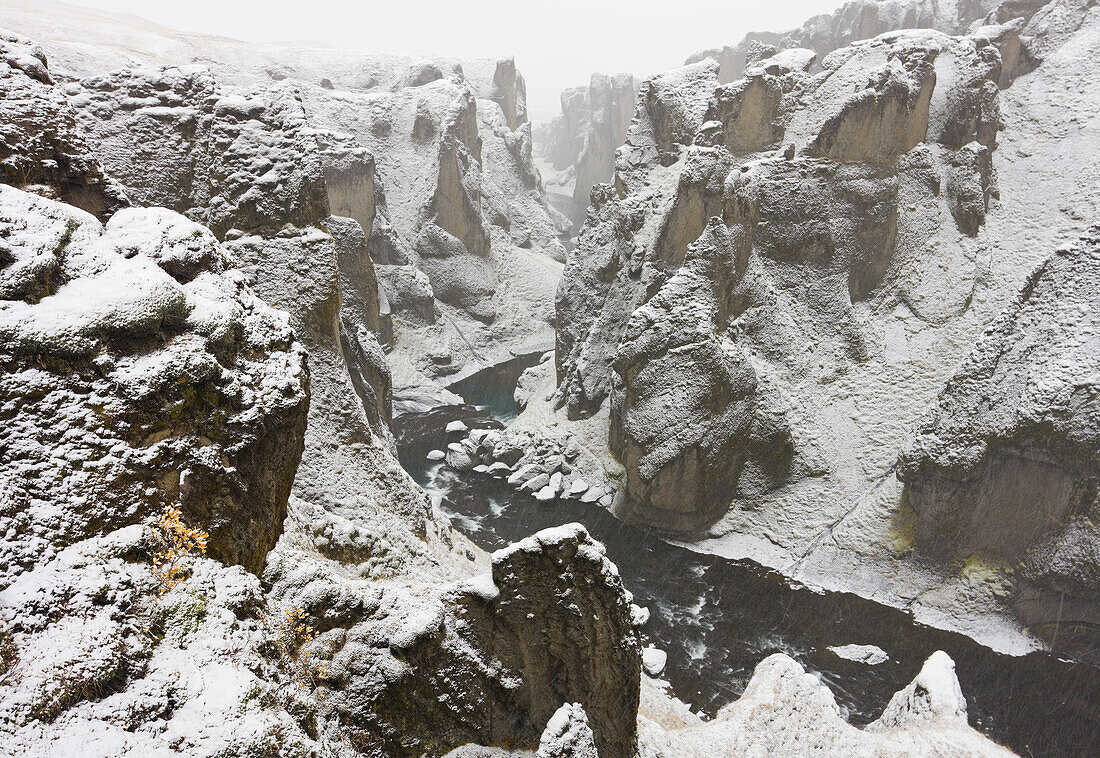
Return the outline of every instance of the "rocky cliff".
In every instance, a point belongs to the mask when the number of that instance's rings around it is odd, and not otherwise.
[[[598,740],[610,755],[629,755],[634,743],[633,719],[619,720],[607,708],[631,710],[640,664],[628,593],[586,533],[564,533],[506,556],[493,580],[460,583],[489,568],[486,557],[458,535],[396,462],[390,425],[391,375],[378,338],[385,324],[371,253],[372,231],[351,215],[384,209],[374,158],[350,135],[311,126],[307,100],[295,87],[236,79],[216,67],[133,65],[113,72],[62,76],[31,41],[4,31],[12,88],[22,76],[50,89],[4,107],[30,106],[21,135],[48,134],[54,119],[71,131],[65,144],[86,149],[82,187],[113,186],[124,209],[92,204],[107,222],[52,197],[84,203],[71,172],[4,176],[33,193],[0,184],[0,352],[5,432],[0,438],[0,518],[5,520],[0,740],[11,753],[152,753],[437,755],[468,741],[534,748],[553,711],[565,701],[587,703]],[[471,106],[443,125],[441,175],[449,173],[479,203],[483,187],[463,185],[483,157],[469,86],[444,82],[443,94]],[[183,527],[209,532],[205,555],[159,554],[155,514],[174,503]],[[523,116],[520,80],[504,65],[493,78],[502,133]],[[432,207],[439,240],[464,220],[452,214],[466,201],[439,192]],[[13,140],[10,165],[51,166],[32,139]],[[492,258],[492,247],[477,247],[479,211],[463,232],[477,256]],[[540,584],[547,560],[576,584]],[[547,619],[542,636],[530,636],[528,613]],[[81,53],[73,59],[90,69],[101,59]],[[575,617],[603,619],[582,633]]]
[[[0,135],[0,166],[4,183],[18,187],[46,188],[66,202],[102,218],[128,203],[120,186],[105,177],[101,165],[75,125],[76,113],[56,86],[48,68],[45,54],[40,47],[17,35],[7,33],[0,41],[0,53],[3,57],[0,84],[3,131]]]
[[[708,57],[643,82],[627,141],[617,154],[614,182],[594,189],[589,215],[559,287],[555,400],[570,432],[612,452],[624,468],[614,511],[629,520],[696,540],[705,549],[755,557],[813,582],[870,592],[973,630],[980,626],[959,605],[999,613],[1016,590],[1006,575],[976,589],[965,571],[916,569],[931,506],[904,496],[893,466],[906,440],[976,338],[1023,284],[1028,272],[1058,243],[1079,234],[1097,205],[1081,191],[1097,176],[1096,153],[1084,145],[1094,135],[1100,106],[1087,84],[1099,26],[1095,10],[1085,3],[1054,2],[1016,14],[1012,3],[977,14],[986,23],[955,37],[932,29],[892,32],[840,46],[819,60],[817,50],[779,45],[761,52],[727,84],[722,65]],[[1056,135],[1047,132],[1061,88],[1071,91],[1076,122]]]
[[[110,173],[129,187],[130,172],[149,172],[136,202],[165,204],[208,224],[220,237],[231,228],[246,231],[266,215],[301,224],[329,213],[359,221],[380,286],[382,342],[386,345],[398,395],[443,398],[438,387],[517,354],[545,349],[552,343],[553,294],[565,254],[557,235],[569,222],[549,207],[533,158],[524,81],[513,60],[426,59],[297,45],[248,45],[231,40],[184,34],[141,22],[60,6],[51,24],[44,24],[41,5],[10,1],[7,22],[49,48],[55,76],[61,75],[70,97],[90,106],[75,109],[84,130],[103,143],[97,154]],[[306,160],[278,175],[279,151],[298,151]],[[253,116],[282,139],[265,145],[249,123]],[[262,153],[269,161],[234,174],[231,169]],[[86,49],[89,32],[95,36],[95,54]]]
[[[857,41],[871,38],[887,32],[901,29],[930,28],[949,34],[963,34],[975,25],[1005,23],[1017,18],[1029,19],[1035,12],[1047,4],[1044,0],[1024,0],[1017,2],[1004,2],[1000,0],[951,0],[947,2],[936,2],[932,0],[850,0],[832,13],[811,17],[799,28],[786,33],[760,32],[748,34],[739,44],[700,51],[688,57],[684,63],[689,64],[710,58],[720,63],[719,78],[724,84],[739,79],[748,66],[779,51],[798,48],[812,50],[820,59],[833,51]]]
[[[1100,591],[1100,534],[1097,490],[1100,479],[1100,412],[1098,379],[1100,303],[1095,279],[1100,273],[1100,228],[1092,227],[1081,241],[1055,253],[1029,277],[1016,301],[990,325],[922,421],[909,447],[902,452],[899,471],[909,503],[917,514],[917,538],[929,552],[957,560],[980,554],[1008,564],[1026,579],[1061,594],[1096,600]]]
[[[532,158],[521,77],[512,63],[412,59],[289,45],[255,46],[179,33],[68,6],[4,0],[5,22],[41,38],[0,31],[0,364],[0,748],[15,755],[490,755],[595,756],[832,753],[999,755],[1002,751],[972,730],[950,659],[937,653],[866,731],[846,724],[828,689],[781,654],[761,663],[743,698],[706,722],[644,675],[638,627],[646,619],[598,542],[576,523],[546,530],[488,556],[461,537],[397,462],[390,421],[395,392],[439,397],[441,382],[540,345],[550,332],[549,294],[562,250]],[[445,456],[456,468],[502,464],[523,488],[605,503],[611,489],[580,476],[615,452],[624,468],[616,512],[678,535],[742,535],[773,545],[791,571],[867,583],[904,602],[926,591],[934,608],[993,608],[1013,587],[993,559],[1017,560],[1019,575],[1038,586],[1092,598],[1095,478],[1091,385],[1078,379],[1091,366],[1094,233],[1024,280],[1051,240],[1083,225],[1095,175],[1096,90],[1085,87],[1100,26],[1095,10],[1066,0],[1019,21],[952,36],[934,31],[893,33],[840,48],[815,67],[814,50],[777,50],[726,85],[709,59],[645,81],[611,185],[600,185],[557,298],[558,352],[523,384],[533,412],[557,369],[561,419],[577,433],[572,444],[517,443],[514,433],[457,441]],[[975,599],[959,604],[962,579],[925,564],[933,549],[962,557],[971,545],[937,543],[937,532],[962,519],[988,530],[963,572]],[[999,506],[1013,491],[1042,492],[1044,513],[1067,523],[1046,531],[1035,517],[1012,543]],[[1032,463],[1016,488],[998,478],[1020,450]],[[1032,176],[1054,184],[1034,197],[1006,191]],[[1040,128],[1070,100],[1077,120],[1056,130]],[[1005,73],[1024,52],[1039,67],[1015,79]]]
[[[632,75],[623,73],[611,75],[597,73],[592,75],[588,87],[571,88],[561,94],[561,115],[554,118],[550,124],[540,151],[556,171],[564,173],[556,182],[566,188],[572,187],[569,193],[578,212],[573,220],[579,223],[583,220],[583,211],[588,205],[592,186],[610,181],[614,171],[615,151],[624,141],[633,116],[638,83]]]
[[[932,755],[1009,756],[1014,754],[986,740],[966,726],[966,703],[954,671],[954,662],[940,650],[931,655],[909,686],[895,694],[880,717],[861,731],[840,718],[838,707],[829,689],[790,658],[780,653],[765,658],[756,668],[741,698],[722,709],[712,721],[703,722],[692,714],[665,710],[640,719],[643,747],[639,755],[653,758],[726,754],[753,756],[804,755],[866,755],[889,756]],[[678,721],[673,729],[660,724]]]

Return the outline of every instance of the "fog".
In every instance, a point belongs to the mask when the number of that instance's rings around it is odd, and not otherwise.
[[[808,16],[833,10],[841,0],[785,0],[781,2],[740,2],[725,0],[605,2],[574,0],[536,3],[513,0],[388,2],[344,0],[315,0],[306,3],[281,0],[84,0],[80,5],[134,14],[172,28],[233,37],[250,41],[309,40],[340,46],[382,51],[432,53],[463,58],[514,55],[526,79],[532,121],[546,121],[559,111],[559,93],[567,87],[587,83],[590,73],[626,71],[643,76],[681,64],[686,55],[701,49],[735,43],[747,32],[757,30],[785,30],[800,25]]]

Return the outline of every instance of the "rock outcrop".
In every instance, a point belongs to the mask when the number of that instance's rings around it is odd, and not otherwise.
[[[790,657],[778,652],[759,662],[740,698],[721,709],[714,719],[704,720],[681,702],[668,696],[659,680],[643,679],[643,695],[638,722],[639,741],[637,755],[641,758],[706,758],[717,755],[754,756],[854,755],[897,756],[925,755],[1006,758],[1015,754],[989,740],[968,725],[966,704],[950,657],[939,650],[931,655],[911,683],[893,696],[880,718],[861,729],[846,722],[830,689]],[[591,758],[596,755],[585,711],[579,704],[565,704],[549,719],[537,753],[537,758]],[[446,758],[531,758],[531,752],[478,747],[472,744],[449,753]]]
[[[631,611],[631,598],[602,549],[579,524],[547,529],[492,555],[491,574],[480,575],[433,596],[375,593],[364,608],[371,619],[321,636],[319,654],[328,660],[328,700],[348,729],[377,736],[391,755],[438,754],[464,744],[534,749],[559,703],[582,703],[599,755],[634,756],[640,669],[640,649]],[[332,600],[316,593],[323,579],[314,579],[311,606]]]
[[[356,375],[364,409],[373,433],[385,439],[389,434],[391,379],[378,342],[380,327],[378,284],[365,239],[370,230],[350,218],[330,217],[330,197],[350,213],[347,185],[358,174],[372,191],[359,203],[373,207],[373,161],[367,152],[319,135],[307,120],[301,97],[290,88],[240,89],[221,85],[207,68],[130,69],[83,79],[79,85],[81,102],[88,103],[77,112],[81,127],[97,145],[103,162],[137,203],[172,208],[207,225],[239,255],[247,270],[255,273],[257,262],[246,239],[288,240],[297,236],[284,225],[320,231],[327,242],[311,252],[326,262],[309,274],[328,277],[310,297],[318,309],[310,330],[331,331],[338,316],[339,336]],[[305,244],[319,243],[321,238],[306,232],[298,236]],[[334,192],[328,191],[328,179],[334,179]],[[298,310],[289,298],[283,306]]]
[[[567,704],[558,709],[548,722],[541,738],[537,758],[599,758],[591,728],[584,710],[580,703]]]
[[[361,225],[380,286],[382,343],[387,346],[397,395],[441,393],[439,386],[520,354],[552,345],[553,294],[565,251],[557,237],[569,222],[550,208],[534,163],[523,78],[512,59],[486,60],[421,59],[312,46],[261,46],[143,26],[138,19],[109,20],[58,10],[59,22],[43,26],[39,13],[16,4],[9,18],[47,47],[65,75],[68,92],[109,173],[127,186],[143,184],[140,172],[146,172],[145,191],[134,201],[168,206],[208,225],[221,237],[232,229],[253,232],[269,218],[306,226],[329,215],[352,218]],[[96,56],[86,55],[81,23],[99,36]]]
[[[641,85],[635,122],[618,154],[611,186],[596,186],[585,227],[569,257],[558,295],[555,434],[574,435],[589,449],[616,453],[603,476],[586,474],[587,482],[620,482],[614,513],[633,521],[695,540],[702,549],[747,556],[831,589],[851,589],[915,609],[920,617],[979,634],[1016,627],[1009,635],[1029,644],[1013,614],[1032,631],[1056,629],[1058,604],[1028,596],[1036,586],[1066,590],[1085,581],[1083,569],[1075,579],[1035,584],[1023,566],[1023,553],[1011,559],[965,551],[966,534],[929,549],[935,507],[904,496],[897,456],[938,394],[987,326],[1011,301],[1044,254],[1077,237],[1100,210],[1084,188],[1097,176],[1097,154],[1088,146],[1100,117],[1100,101],[1089,86],[1100,21],[1087,2],[1009,3],[966,13],[969,32],[957,37],[931,30],[896,31],[846,44],[821,57],[816,48],[776,45],[737,65],[738,79],[725,83],[721,64],[706,57]],[[1036,566],[1061,548],[1083,556],[1089,543],[1079,538],[1082,521],[1068,516],[1058,487],[1043,491],[1060,504],[1056,512],[1074,523],[1063,548],[1047,545]],[[1079,120],[1065,131],[1049,132],[1068,106]],[[1020,530],[1019,540],[1039,547],[1036,531]],[[1093,617],[1075,606],[1078,621]]]
[[[920,425],[913,442],[902,454],[898,472],[917,517],[917,538],[927,551],[952,559],[966,559],[978,553],[1012,565],[1026,578],[1061,593],[1100,599],[1100,352],[1100,227],[1093,227],[1079,242],[1055,253],[1028,278],[1017,300],[987,329]]]
[[[792,441],[781,411],[770,407],[766,396],[758,393],[758,377],[747,354],[733,344],[723,344],[722,331],[733,313],[733,285],[746,269],[750,252],[749,240],[740,225],[730,229],[715,216],[701,236],[689,246],[682,264],[654,296],[632,313],[612,364],[623,390],[612,399],[610,445],[628,473],[620,495],[619,510],[644,502],[647,522],[672,531],[690,531],[721,516],[729,505],[730,483],[738,482],[747,467],[764,481],[781,482],[790,465]]]
[[[893,30],[927,28],[954,35],[963,34],[982,24],[1004,24],[1019,18],[1027,20],[1046,4],[1046,0],[1024,0],[1020,2],[1005,2],[1001,0],[978,0],[970,2],[937,3],[931,0],[850,0],[833,13],[814,16],[799,28],[785,33],[757,32],[749,34],[737,45],[700,51],[688,57],[685,62],[689,65],[709,57],[720,63],[719,79],[724,83],[740,80],[747,68],[777,52],[800,48],[811,50],[820,60],[833,51],[858,41],[872,38]],[[1011,62],[1011,73],[1016,74],[1030,66],[1026,51],[1021,51],[1025,57],[1021,61],[1013,54]]]
[[[550,342],[551,295],[564,251],[556,235],[564,221],[550,210],[531,155],[531,127],[522,116],[522,93],[488,97],[457,66],[447,76],[386,92],[303,89],[303,97],[312,122],[332,132],[348,135],[374,155],[378,180],[375,213],[367,242],[395,321],[391,358],[401,393],[429,381],[450,382],[511,355]],[[501,63],[497,70],[504,81],[511,81],[515,67]],[[514,91],[497,86],[487,94]]]
[[[558,376],[560,401],[574,418],[589,415],[610,401],[611,446],[627,469],[618,511],[644,524],[688,534],[718,520],[734,502],[752,502],[815,467],[797,447],[785,409],[790,401],[767,362],[798,362],[795,332],[807,328],[831,356],[819,367],[826,375],[871,357],[855,308],[891,286],[901,258],[924,243],[924,217],[946,205],[963,235],[977,232],[992,188],[988,165],[996,128],[997,49],[983,38],[950,38],[936,32],[903,32],[855,44],[830,56],[821,75],[806,73],[813,54],[780,56],[761,62],[736,83],[720,86],[715,62],[706,60],[643,83],[637,116],[620,154],[615,189],[600,190],[559,292]]]
[[[750,756],[799,755],[861,755],[894,756],[925,755],[1010,756],[1015,754],[989,741],[967,725],[966,706],[951,658],[939,650],[930,656],[913,682],[894,696],[880,718],[862,730],[845,722],[830,690],[794,660],[779,652],[760,662],[740,699],[723,708],[713,720],[704,722],[692,714],[658,711],[653,718],[640,717],[641,756],[649,758],[727,754]]]
[[[616,150],[623,143],[633,117],[638,84],[632,75],[623,73],[611,75],[597,73],[592,75],[588,87],[571,88],[561,94],[561,115],[555,117],[549,126],[545,142],[539,150],[557,171],[571,171],[572,199],[580,211],[587,207],[592,187],[596,184],[609,182],[613,176]],[[583,217],[574,220],[581,222]]]
[[[5,368],[0,386],[5,427],[0,434],[0,518],[22,538],[4,542],[5,565],[17,572],[53,556],[62,547],[145,519],[169,504],[177,503],[189,521],[207,525],[210,555],[258,573],[281,531],[291,485],[302,452],[309,388],[304,352],[292,334],[285,314],[271,309],[254,295],[241,272],[230,267],[227,253],[207,229],[164,209],[128,209],[115,214],[106,226],[73,207],[0,185],[0,354]]]
[[[127,199],[119,186],[106,178],[101,166],[75,124],[76,114],[50,73],[46,56],[41,48],[22,36],[0,29],[0,176],[0,181],[10,185],[52,195],[103,219],[127,204]]]
[[[306,704],[279,682],[279,667],[260,651],[273,642],[256,612],[265,605],[260,579],[240,568],[201,557],[190,562],[186,583],[152,601],[161,589],[150,575],[142,526],[135,524],[72,544],[25,572],[0,593],[0,606],[8,652],[0,695],[0,748],[8,755],[45,756],[53,754],[96,756],[143,755],[302,755],[316,748]]]
[[[550,716],[562,702],[586,703],[599,742],[613,755],[631,755],[635,726],[617,715],[636,710],[640,662],[628,596],[599,546],[580,530],[545,536],[537,549],[500,556],[495,592],[461,582],[485,566],[485,556],[460,537],[401,468],[392,449],[390,373],[378,337],[386,321],[370,252],[382,242],[388,256],[411,250],[388,220],[404,187],[383,191],[378,161],[350,133],[325,128],[301,88],[226,77],[224,68],[168,66],[69,77],[64,88],[75,131],[139,203],[166,206],[118,211],[105,224],[70,206],[0,185],[2,213],[0,343],[5,434],[0,435],[0,517],[9,524],[0,618],[5,670],[24,683],[0,697],[2,749],[31,755],[104,727],[90,754],[176,750],[195,755],[270,752],[282,755],[349,749],[387,755],[439,754],[472,739],[535,748]],[[521,159],[531,151],[523,136],[522,79],[505,65],[494,74],[487,122],[497,131],[483,143],[472,89],[465,81],[441,81],[429,64],[407,71],[391,105],[417,102],[406,90],[436,87],[453,117],[428,152],[439,157],[436,195],[425,200],[436,243],[464,246],[463,255],[497,261],[501,216],[486,224],[479,163]],[[170,502],[180,502],[184,525],[210,531],[209,558],[185,558],[178,588],[159,588],[147,562],[147,518]],[[520,198],[508,187],[512,204],[542,207],[533,171]],[[528,613],[544,616],[544,637],[528,621]],[[263,577],[259,580],[222,564],[237,562]],[[535,280],[515,298],[538,294]]]

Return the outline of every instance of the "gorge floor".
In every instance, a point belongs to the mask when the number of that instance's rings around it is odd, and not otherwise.
[[[794,584],[778,573],[746,560],[731,560],[673,545],[648,531],[623,523],[597,504],[566,501],[541,503],[495,479],[472,472],[459,472],[426,457],[430,450],[447,448],[447,423],[460,420],[471,428],[499,427],[515,416],[511,397],[517,376],[533,360],[528,356],[480,373],[451,388],[476,405],[446,406],[395,418],[400,460],[407,470],[436,500],[455,526],[483,549],[494,551],[547,527],[578,521],[605,546],[637,604],[650,610],[650,618],[643,628],[643,642],[668,654],[662,675],[675,696],[709,717],[740,696],[758,663],[774,652],[785,652],[827,683],[850,723],[863,726],[878,718],[893,693],[904,686],[933,651],[944,650],[954,659],[967,702],[970,724],[1023,756],[1086,756],[1100,741],[1100,669],[1089,662],[1038,652],[1019,657],[997,653],[963,635],[919,624],[908,613],[852,594],[822,591]],[[889,660],[875,665],[844,659],[829,649],[852,644],[877,646],[889,655]]]

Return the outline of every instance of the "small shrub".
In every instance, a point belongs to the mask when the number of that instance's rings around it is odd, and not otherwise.
[[[167,505],[150,527],[152,547],[150,551],[153,575],[157,585],[158,596],[162,596],[176,586],[184,577],[184,564],[187,559],[204,555],[209,536],[205,531],[189,528],[182,522],[180,509]]]
[[[311,689],[315,686],[317,679],[323,679],[326,673],[325,666],[317,663],[306,646],[316,638],[317,634],[309,620],[307,613],[300,608],[285,608],[278,612],[260,615],[267,628],[269,638],[276,650],[282,667],[290,676],[293,683],[304,689]]]
[[[18,662],[18,652],[11,631],[5,628],[0,628],[0,683],[4,680],[8,672],[12,670]]]

